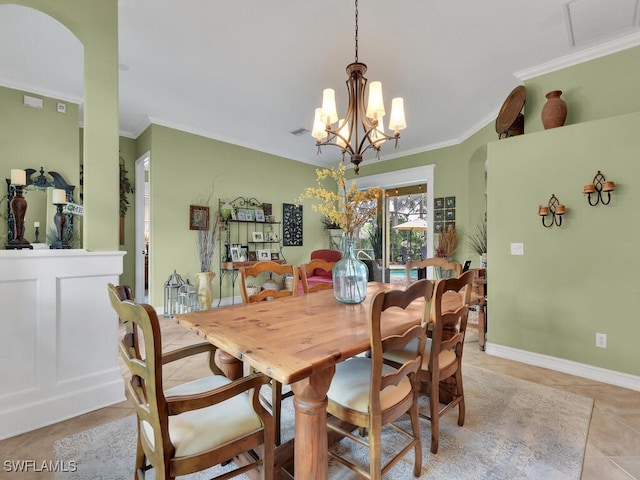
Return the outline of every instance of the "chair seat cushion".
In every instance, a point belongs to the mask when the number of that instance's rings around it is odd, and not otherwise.
[[[384,353],[384,358],[393,362],[401,364],[412,358],[417,346],[418,340],[414,339],[406,345],[404,349],[396,350],[390,350]],[[445,350],[440,353],[439,358],[439,364],[441,370],[451,365],[456,362],[456,355],[454,351],[450,350]],[[432,341],[429,337],[426,343],[424,354],[423,352],[422,370],[428,370]]]
[[[368,413],[371,371],[371,359],[364,357],[355,357],[338,364],[327,395],[330,401],[359,412]],[[406,376],[397,386],[390,386],[381,391],[381,408],[385,410],[396,404],[406,397],[411,391],[411,384]],[[383,364],[383,374],[395,371],[393,367]]]
[[[169,417],[169,433],[170,439],[176,449],[175,456],[179,457],[192,455],[200,453],[225,443],[233,439],[261,428],[262,424],[261,420],[255,412],[251,403],[251,397],[246,394],[241,394],[218,404],[205,408],[184,413]],[[173,387],[165,391],[165,397],[195,394],[221,387],[232,382],[227,378],[221,375],[213,375]],[[142,421],[143,430],[150,443],[154,444],[153,429],[149,423]]]

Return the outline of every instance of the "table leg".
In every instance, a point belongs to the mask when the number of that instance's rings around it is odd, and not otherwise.
[[[293,384],[292,389],[294,393],[295,425],[295,479],[300,480],[318,480],[327,479],[328,473],[327,432],[326,423],[327,419],[326,410],[328,402],[326,395],[336,368],[332,366],[313,374],[309,377]]]
[[[478,332],[479,348],[481,351],[485,351],[486,331],[486,312],[485,314],[486,302],[482,298],[477,306],[478,310]]]

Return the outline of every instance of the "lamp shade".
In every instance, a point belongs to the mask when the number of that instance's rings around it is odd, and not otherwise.
[[[389,123],[389,129],[395,132],[406,128],[406,122],[404,112],[403,101],[403,97],[397,97],[392,100],[392,106],[390,118]]]
[[[335,99],[335,92],[332,88],[328,88],[323,90],[323,94],[322,111],[323,116],[322,120],[328,124],[332,124],[338,121],[337,109]]]
[[[326,125],[322,119],[323,115],[322,112],[322,108],[316,108],[315,113],[312,131],[312,136],[318,140],[316,141],[320,141],[328,136],[328,134],[326,131]]]
[[[336,139],[336,144],[342,148],[346,147],[346,144],[350,141],[349,126],[347,119],[340,119],[339,124],[339,135]],[[340,137],[344,137],[345,141],[344,139]]]
[[[382,119],[386,113],[384,107],[383,97],[382,90],[382,85],[380,81],[372,81],[369,86],[369,94],[367,106],[366,117],[374,119]]]

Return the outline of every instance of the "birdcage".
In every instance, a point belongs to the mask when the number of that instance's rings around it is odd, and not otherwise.
[[[185,283],[180,275],[174,270],[164,285],[164,317],[172,317],[177,313],[179,313],[180,303],[179,290]]]
[[[188,278],[185,283],[178,288],[179,306],[178,313],[186,313],[199,310],[199,305],[197,297],[197,291],[196,287],[192,285]]]

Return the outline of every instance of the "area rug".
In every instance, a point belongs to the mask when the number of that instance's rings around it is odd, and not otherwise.
[[[421,477],[432,479],[494,479],[498,480],[529,479],[580,479],[587,436],[593,404],[592,399],[471,366],[464,366],[466,418],[463,428],[457,425],[457,409],[441,418],[439,451],[435,455],[430,452],[430,425],[428,421],[421,420],[423,444],[423,465]],[[78,468],[75,472],[57,473],[55,480],[130,480],[133,476],[133,460],[136,442],[135,420],[132,416],[56,441],[54,445],[54,460],[67,462],[74,461]],[[413,453],[409,454],[384,477],[392,480],[413,478]],[[368,457],[367,449],[345,439],[334,447],[342,454],[351,456],[365,463]],[[288,439],[293,437],[293,409],[291,400],[283,401],[283,439]],[[338,464],[330,462],[329,477],[333,480],[356,479],[356,475]],[[397,441],[395,431],[384,429],[383,434],[383,460]],[[215,467],[208,471],[179,478],[191,480],[204,480],[222,472],[222,467]],[[428,400],[421,398],[421,409],[428,412]]]

